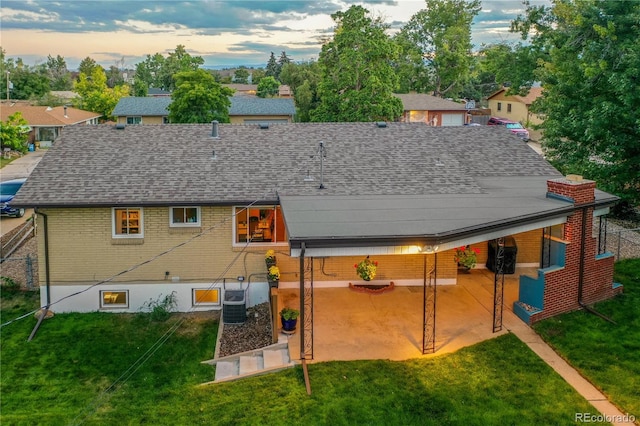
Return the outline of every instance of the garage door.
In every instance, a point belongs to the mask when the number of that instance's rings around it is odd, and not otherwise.
[[[460,126],[464,125],[464,114],[444,114],[443,112],[442,117],[442,126]]]

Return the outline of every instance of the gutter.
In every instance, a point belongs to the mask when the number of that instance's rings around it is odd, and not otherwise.
[[[39,211],[35,209],[36,214],[43,215],[44,237],[45,268],[46,290],[46,303],[39,319],[31,333],[28,339],[28,342],[32,340],[39,329],[41,324],[46,317],[49,311],[51,305],[50,286],[50,274],[49,251],[48,226],[48,217],[46,214]]]

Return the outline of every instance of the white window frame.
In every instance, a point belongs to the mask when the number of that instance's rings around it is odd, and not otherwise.
[[[130,125],[137,125],[142,124],[142,116],[127,116],[126,121],[128,122],[125,124]],[[138,122],[133,122],[136,121]]]
[[[100,290],[99,294],[100,300],[100,309],[110,309],[129,308],[129,290]],[[104,304],[104,293],[125,293],[125,303],[115,304],[116,303],[110,304]]]
[[[201,210],[200,206],[169,206],[169,223],[170,227],[201,227]],[[190,222],[174,223],[174,209],[196,209],[197,215],[197,222]]]
[[[112,238],[144,238],[144,211],[142,207],[112,207],[111,211],[112,231]],[[120,234],[116,233],[116,210],[131,210],[139,210],[140,215],[139,220],[139,224],[140,232],[136,234]]]
[[[218,287],[211,288],[192,288],[192,306],[194,307],[217,306],[221,306],[221,289]],[[196,291],[213,291],[217,292],[217,302],[197,302],[196,295]]]

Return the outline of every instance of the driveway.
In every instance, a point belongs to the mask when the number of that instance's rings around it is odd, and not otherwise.
[[[40,150],[33,152],[29,152],[22,157],[16,159],[0,169],[0,180],[5,181],[19,178],[28,177],[36,166],[47,152],[47,150]],[[25,214],[22,218],[16,218],[2,217],[0,223],[0,236],[2,236],[24,223],[29,218],[34,214],[33,209],[26,209]]]

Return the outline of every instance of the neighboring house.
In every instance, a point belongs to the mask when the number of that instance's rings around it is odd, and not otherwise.
[[[541,124],[543,121],[541,117],[531,112],[530,108],[532,104],[542,93],[542,87],[532,87],[526,96],[514,95],[506,95],[506,87],[500,90],[488,97],[488,105],[492,112],[493,116],[505,118],[519,122],[524,126],[528,128],[531,134],[531,139],[536,140],[540,140],[540,132],[530,129],[531,126]]]
[[[467,111],[464,105],[444,99],[426,94],[410,93],[412,94],[394,94],[394,96],[400,99],[403,104],[403,113],[399,121],[407,123],[414,123],[419,122],[438,127],[455,126],[463,126],[467,121]]]
[[[244,96],[242,95],[251,96],[256,96],[258,84],[233,84],[223,84],[222,86],[230,88],[234,90],[234,96]],[[283,98],[289,98],[293,96],[290,86],[286,85],[279,85],[278,97]]]
[[[231,105],[229,110],[230,122],[236,124],[259,122],[270,123],[280,123],[293,122],[295,111],[293,99],[268,98],[261,98],[249,96],[230,96]],[[120,99],[112,114],[117,120],[117,124],[165,124],[169,122],[169,106],[172,101],[170,97],[125,97]]]
[[[79,98],[79,96],[76,92],[70,91],[50,91],[51,95],[61,99],[66,102],[68,103],[72,103],[76,98]]]
[[[147,96],[154,97],[164,97],[162,96],[170,97],[172,93],[163,89],[155,88],[148,88],[147,95]]]
[[[169,123],[169,112],[168,108],[172,101],[171,97],[161,96],[148,96],[146,97],[123,97],[118,102],[112,113],[118,124],[126,124],[130,125],[139,124],[165,124]]]
[[[517,273],[520,267],[536,268],[536,275],[519,275],[519,297],[511,309],[529,323],[605,299],[623,291],[613,280],[614,255],[601,251],[606,234],[591,238],[592,221],[601,220],[618,198],[595,189],[595,183],[574,176],[564,177],[526,144],[513,142],[518,138],[493,126],[436,128],[419,123],[305,123],[264,125],[196,124],[153,126],[75,126],[65,131],[63,138],[40,162],[13,201],[14,207],[35,207],[37,211],[40,291],[42,304],[57,312],[86,311],[136,312],[148,302],[174,293],[179,311],[221,309],[227,287],[242,282],[248,287],[247,307],[269,299],[264,255],[268,249],[275,249],[283,288],[297,288],[303,300],[299,334],[306,356],[313,353],[313,310],[331,311],[331,306],[314,307],[314,288],[348,287],[356,278],[353,265],[369,255],[378,263],[378,274],[370,285],[416,286],[416,297],[424,298],[424,317],[425,341],[435,337],[436,285],[457,285],[458,275],[453,249],[466,245],[479,250],[477,269],[488,266],[494,279],[493,330],[501,330],[505,274]],[[465,307],[461,305],[459,322],[465,322]]]
[[[296,111],[293,99],[289,98],[264,98],[245,96],[235,96],[231,98],[231,106],[229,110],[230,121],[232,124],[253,123],[261,122],[272,123],[289,123],[293,122]]]
[[[33,142],[40,147],[50,147],[57,138],[61,135],[64,128],[69,126],[78,125],[93,125],[97,124],[101,114],[82,110],[66,106],[51,107],[30,105],[24,102],[2,102],[0,105],[0,120],[4,122],[12,115],[19,111],[30,127],[29,142]]]

